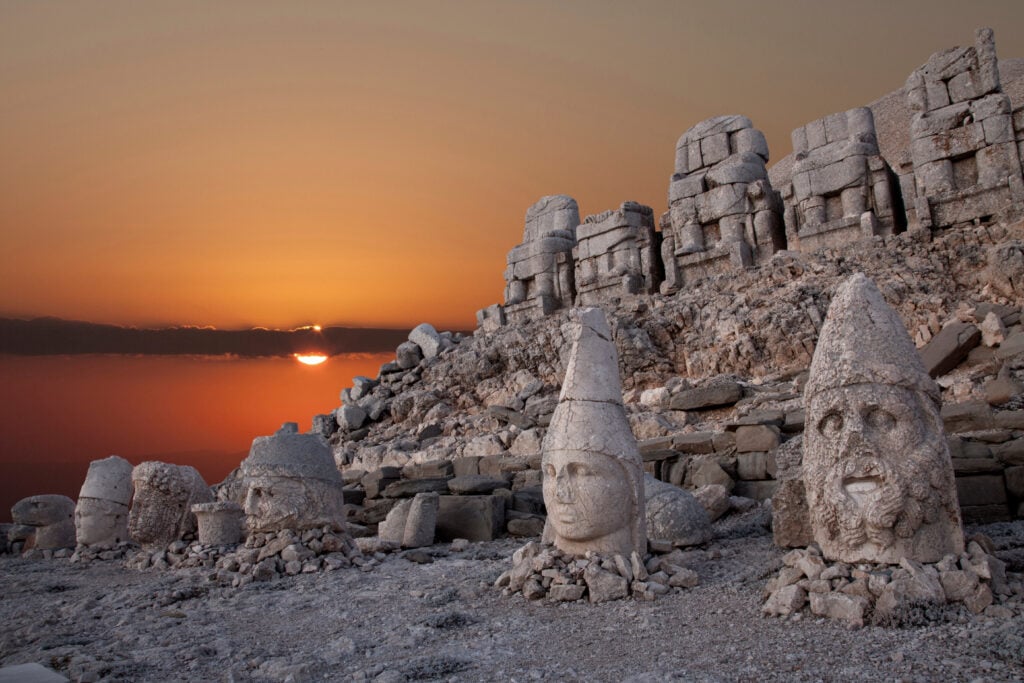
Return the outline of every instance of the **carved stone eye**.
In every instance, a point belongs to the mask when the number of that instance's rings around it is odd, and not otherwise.
[[[896,426],[896,418],[889,412],[880,408],[873,407],[868,410],[865,416],[865,424],[873,429],[881,431],[890,431]]]
[[[842,429],[844,422],[841,414],[837,412],[830,412],[820,419],[817,426],[819,432],[826,436],[837,436]]]
[[[544,475],[549,478],[554,479],[556,475],[554,467],[547,463],[544,467]]]

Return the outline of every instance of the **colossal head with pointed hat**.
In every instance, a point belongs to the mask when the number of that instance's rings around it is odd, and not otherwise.
[[[873,282],[859,272],[841,284],[830,306],[813,358],[805,398],[806,418],[803,469],[814,538],[827,558],[847,562],[897,563],[904,558],[930,563],[964,548],[952,466],[939,412],[940,391],[927,372],[897,313],[887,305]]]
[[[133,492],[132,476],[133,466],[126,460],[115,455],[104,459],[92,461],[89,466],[85,480],[80,490],[75,510],[76,541],[79,545],[90,546],[109,545],[128,540],[128,527],[129,507]]]
[[[607,321],[601,309],[591,308],[574,311],[576,320],[573,344],[559,401],[543,444],[544,499],[548,514],[544,537],[565,552],[581,555],[589,550],[605,554],[646,553],[646,542],[642,461],[624,409],[616,353]]]
[[[252,532],[280,531],[285,529],[300,530],[329,526],[337,530],[344,530],[344,504],[341,478],[326,442],[317,434],[298,434],[288,425],[275,435],[255,438],[249,454],[240,467],[245,489],[244,509],[248,529]]]

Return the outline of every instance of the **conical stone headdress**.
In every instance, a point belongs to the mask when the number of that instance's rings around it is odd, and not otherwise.
[[[860,384],[879,384],[899,386],[921,392],[939,406],[941,401],[938,387],[926,371],[920,357],[903,323],[896,313],[886,302],[873,282],[862,273],[856,273],[840,285],[829,308],[811,364],[805,398],[809,398],[824,390]]]
[[[614,504],[629,504],[636,513],[631,521],[631,535],[634,549],[643,556],[647,549],[642,460],[624,408],[616,351],[609,326],[602,310],[598,308],[575,309],[572,313],[575,324],[572,349],[568,362],[558,404],[554,412],[543,445],[544,453],[562,450],[607,456],[618,461],[622,466],[633,493],[633,501],[614,501]]]

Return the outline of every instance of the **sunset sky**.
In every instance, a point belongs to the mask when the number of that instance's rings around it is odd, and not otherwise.
[[[1000,58],[1024,57],[1024,2],[825,2],[814,0],[763,2],[508,2],[266,2],[4,1],[0,13],[0,317],[50,316],[124,325],[290,326],[315,323],[408,328],[426,319],[443,328],[472,328],[474,310],[502,299],[504,254],[521,239],[524,210],[542,194],[565,193],[576,197],[585,216],[635,199],[663,212],[675,141],[684,130],[708,116],[742,112],[767,134],[774,160],[788,154],[791,129],[831,112],[865,104],[899,86],[936,49],[972,43],[975,27],[993,26]]]

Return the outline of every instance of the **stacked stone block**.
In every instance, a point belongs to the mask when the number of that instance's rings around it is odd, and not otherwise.
[[[677,291],[686,283],[708,276],[765,262],[786,245],[780,196],[771,186],[765,165],[769,157],[767,143],[762,132],[754,128],[750,120],[744,116],[730,115],[705,120],[684,133],[677,144],[674,174],[669,189],[669,229],[661,246],[666,278],[661,288],[664,293]]]
[[[991,29],[979,29],[974,47],[957,47],[938,52],[908,77],[904,90],[909,106],[914,112],[911,131],[911,155],[915,183],[901,179],[911,221],[924,228],[941,228],[971,223],[1010,219],[1020,210],[1013,205],[1024,197],[1020,158],[1010,101],[1001,88],[993,33]]]
[[[507,256],[504,317],[510,323],[518,323],[542,317],[562,308],[572,307],[575,296],[574,265],[572,254],[579,217],[578,205],[573,198],[563,195],[545,196],[527,210],[523,242],[512,249]]]
[[[786,231],[790,247],[798,244],[801,251],[838,246],[866,237],[877,235],[888,236],[905,229],[904,213],[897,208],[898,196],[895,192],[895,176],[879,153],[873,116],[869,108],[861,107],[830,115],[793,130],[792,137],[795,158],[792,185],[784,190]]]
[[[657,292],[660,271],[658,234],[655,230],[652,208],[628,200],[617,209],[589,216],[576,228],[576,245],[573,251],[578,306],[591,306],[615,301],[629,295]]]

